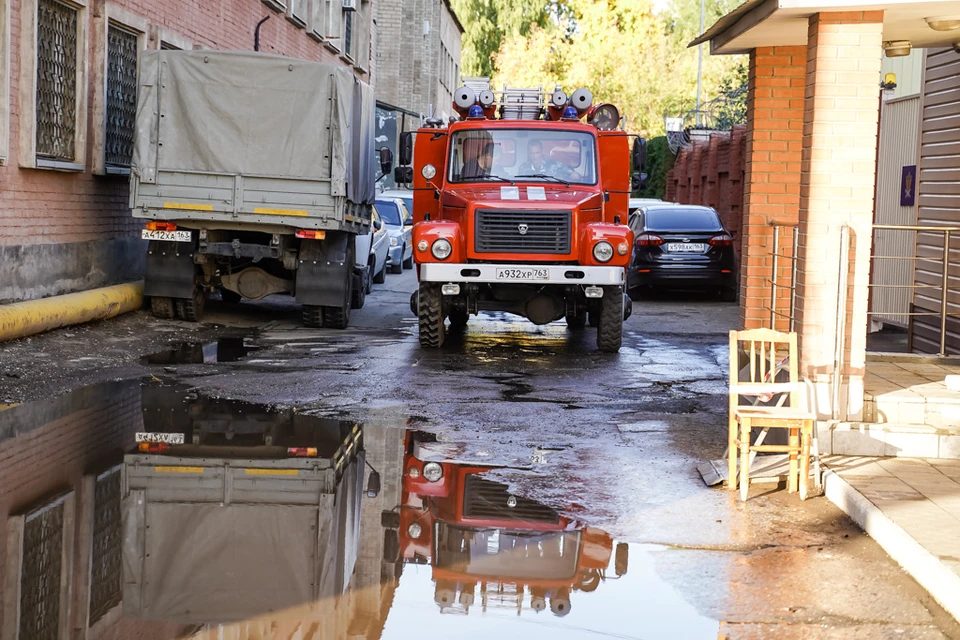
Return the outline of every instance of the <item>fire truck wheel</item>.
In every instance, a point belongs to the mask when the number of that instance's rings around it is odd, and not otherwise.
[[[207,296],[206,292],[203,288],[198,286],[195,290],[192,298],[184,299],[177,299],[175,304],[178,317],[186,321],[193,322],[198,322],[203,313]]]
[[[419,341],[422,347],[429,348],[439,348],[443,343],[445,336],[445,328],[441,288],[439,284],[433,283],[421,283],[419,290],[418,307],[419,329]]]
[[[460,310],[456,311],[452,311],[449,315],[451,329],[456,328],[462,328],[466,326],[469,320],[469,314],[465,311]]]
[[[303,305],[302,310],[302,321],[305,326],[311,328],[323,328],[323,318],[322,307],[311,305]]]
[[[622,342],[623,308],[623,292],[621,286],[604,286],[603,291],[603,296],[600,301],[599,320],[597,331],[597,344],[600,351],[611,353],[619,352]]]
[[[172,298],[168,297],[151,297],[151,312],[156,318],[165,319],[174,319],[174,303]]]
[[[582,312],[577,314],[567,314],[565,317],[567,325],[570,329],[581,329],[585,327],[587,319],[587,312]]]

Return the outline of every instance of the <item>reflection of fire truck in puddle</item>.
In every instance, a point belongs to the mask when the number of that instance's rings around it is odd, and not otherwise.
[[[492,467],[448,462],[425,461],[420,448],[422,434],[410,431],[407,436],[400,516],[401,551],[405,562],[432,565],[436,601],[442,612],[466,613],[477,603],[482,609],[512,607],[519,613],[525,605],[538,612],[549,607],[555,615],[564,616],[571,610],[570,592],[595,590],[601,582],[615,577],[606,575],[614,548],[613,538],[603,530],[587,527],[538,502],[510,493],[508,486],[483,476]],[[617,578],[627,572],[628,545],[617,544],[614,571]]]

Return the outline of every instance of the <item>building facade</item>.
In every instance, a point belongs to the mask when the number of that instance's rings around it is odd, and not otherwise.
[[[224,0],[215,4],[189,0],[0,0],[0,297],[0,303],[29,300],[133,280],[142,275],[145,245],[138,237],[142,224],[131,217],[128,205],[128,184],[134,127],[139,52],[145,49],[253,49],[258,22],[261,52],[347,65],[363,80],[371,82],[376,60],[371,54],[374,33],[373,0],[358,0],[345,10],[343,0]]]
[[[376,6],[376,20],[378,39],[376,62],[378,70],[377,93],[377,147],[387,146],[396,152],[398,135],[402,132],[416,130],[420,125],[420,116],[432,115],[446,119],[452,114],[453,93],[460,84],[461,37],[464,31],[448,0],[396,0],[392,2],[378,2]],[[392,176],[387,176],[379,183],[383,187],[393,187]]]

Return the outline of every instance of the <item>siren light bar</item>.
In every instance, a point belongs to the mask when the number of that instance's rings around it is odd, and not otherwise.
[[[569,97],[558,84],[553,93],[545,93],[542,88],[532,89],[521,89],[504,86],[504,90],[499,93],[499,102],[496,93],[490,89],[488,78],[464,78],[464,84],[454,92],[453,108],[461,118],[494,118],[496,107],[500,106],[501,119],[538,119],[545,117],[551,120],[570,119],[579,119],[587,115],[593,105],[593,95],[587,88],[576,89]]]

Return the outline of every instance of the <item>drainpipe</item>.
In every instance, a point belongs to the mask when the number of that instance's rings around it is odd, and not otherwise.
[[[260,30],[262,26],[270,17],[270,15],[267,15],[256,24],[254,38],[254,51],[259,53],[260,49]]]
[[[841,227],[837,306],[835,342],[835,357],[833,379],[833,397],[832,418],[837,422],[840,418],[841,381],[844,351],[847,289],[848,289],[850,227],[845,224]]]

